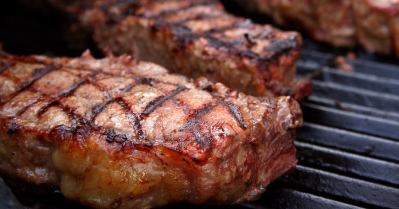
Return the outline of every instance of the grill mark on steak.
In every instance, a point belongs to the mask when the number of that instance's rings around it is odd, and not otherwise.
[[[198,126],[194,126],[193,129],[193,133],[195,141],[204,149],[205,149],[210,146],[209,145],[212,139],[213,138],[206,133],[204,135],[199,128]],[[192,159],[197,162],[199,161],[195,158]]]
[[[53,97],[60,99],[70,96],[81,86],[88,83],[93,84],[95,88],[104,93],[108,99],[104,102],[96,106],[90,110],[93,114],[88,121],[80,115],[75,112],[74,108],[65,107],[59,100],[53,100],[39,110],[38,115],[39,119],[50,107],[58,107],[68,116],[71,126],[69,127],[62,125],[56,127],[53,129],[65,134],[62,135],[76,131],[78,122],[84,126],[92,126],[94,120],[99,113],[103,112],[108,105],[115,102],[119,104],[126,114],[130,124],[136,131],[139,140],[145,140],[144,132],[140,123],[144,120],[142,116],[147,116],[156,109],[164,102],[172,99],[176,95],[187,88],[181,84],[175,84],[167,82],[163,82],[152,78],[139,78],[135,75],[129,75],[125,78],[134,78],[136,82],[129,84],[122,90],[122,94],[128,92],[135,86],[139,84],[143,84],[152,86],[155,83],[162,83],[177,86],[177,88],[167,95],[153,100],[145,107],[144,111],[140,114],[133,113],[129,104],[124,101],[121,97],[111,98],[107,90],[101,90],[101,87],[96,84],[99,81],[110,77],[107,77],[96,80],[95,77],[100,73],[110,76],[114,74],[100,70],[90,70],[91,73],[74,82],[70,88],[57,92]],[[211,111],[217,104],[211,102],[195,112],[194,114],[189,114],[188,117],[191,118],[179,131],[183,131],[189,128],[192,128],[191,132],[198,145],[205,149],[209,144],[211,137],[204,133],[202,133],[198,125],[202,117]],[[103,133],[109,143],[115,142],[120,143],[125,146],[127,140],[127,136],[123,134],[116,134],[113,129],[107,130]],[[241,114],[238,112],[238,107],[232,104],[226,102],[222,102],[219,104],[226,106],[238,123],[240,127],[245,129],[247,127],[243,123]],[[33,76],[35,80],[38,80],[54,69],[63,70],[60,66],[56,68],[52,65],[53,69],[48,67],[35,69]],[[24,108],[25,110],[20,111],[18,115],[22,114],[26,109],[42,100],[38,100]],[[17,128],[10,128],[8,133],[14,133]],[[147,143],[150,147],[152,144]],[[73,70],[72,68],[68,70]],[[24,87],[28,88],[29,86]]]
[[[42,114],[43,115],[49,108],[54,106],[59,107],[60,103],[58,100],[54,100],[50,102],[45,106],[39,109],[41,110],[38,111],[38,115],[40,118]]]
[[[28,88],[36,81],[40,79],[45,76],[52,71],[58,69],[58,67],[50,65],[45,66],[47,67],[42,68],[38,68],[34,70],[33,74],[32,79],[31,79],[27,81],[23,82],[21,86],[19,86],[17,92],[20,92]]]
[[[130,124],[131,124],[132,128],[134,128],[139,139],[141,140],[145,140],[144,133],[142,129],[141,123],[143,119],[139,114],[132,112],[130,104],[129,104],[122,99],[123,98],[120,98],[116,99],[116,102],[122,107],[126,114]]]
[[[121,94],[128,92],[137,85],[139,84],[143,84],[142,80],[137,80],[139,79],[135,80],[135,82],[128,85],[121,91]]]
[[[26,81],[22,82],[23,83],[19,86],[18,87],[16,92],[7,97],[8,99],[12,99],[16,96],[21,92],[25,90],[30,88],[33,84],[36,81],[40,79],[52,71],[57,69],[59,68],[52,65],[47,65],[47,66],[43,68],[39,68],[35,69],[33,73],[32,78]],[[4,102],[0,102],[0,106],[4,104],[8,100],[4,100]]]
[[[124,134],[118,134],[113,130],[115,129],[108,129],[103,132],[103,135],[107,136],[106,137],[107,142],[111,143],[113,142],[122,143],[124,144],[128,139],[126,135]]]
[[[4,72],[6,70],[12,66],[13,66],[13,63],[11,62],[3,63],[5,62],[0,62],[0,74]]]
[[[238,106],[232,103],[221,100],[217,103],[220,104],[228,108],[228,109],[231,114],[236,120],[239,125],[242,129],[246,129],[247,127],[248,126],[244,123],[243,118]]]
[[[131,4],[133,4],[137,1],[135,0],[119,0],[115,2],[108,2],[98,6],[98,8],[104,11],[108,10],[110,7],[119,6],[125,6]]]
[[[47,99],[38,99],[37,101],[33,102],[30,104],[26,106],[16,113],[16,116],[20,116],[21,115],[25,113],[23,112],[25,112],[34,105],[38,103],[38,102],[42,102],[46,100]]]
[[[180,24],[180,25],[185,23],[189,21],[198,20],[207,20],[215,18],[221,18],[212,14],[202,13],[200,13],[193,16],[183,19],[180,20],[176,22],[171,23],[174,24]],[[168,14],[171,15],[175,13],[181,12],[183,10],[187,10],[194,7],[194,6],[198,6],[199,4],[195,5],[191,5],[188,7],[179,8],[174,10],[172,10],[174,11]],[[163,21],[162,18],[162,16],[157,16],[154,18],[158,18],[157,22],[158,21]],[[202,7],[202,5],[206,6],[208,4],[201,4]],[[168,22],[168,20],[164,21],[167,22]]]
[[[193,113],[186,113],[187,117],[190,118],[186,124],[178,130],[181,132],[191,129],[192,129],[192,134],[194,137],[194,139],[197,143],[199,145],[205,150],[208,150],[210,142],[211,142],[212,138],[209,134],[205,133],[202,133],[198,124],[202,121],[202,117],[209,113],[216,105],[215,103],[211,102],[210,102],[203,107]],[[198,163],[198,159],[194,158],[193,159],[194,161]]]
[[[175,25],[169,25],[163,28],[165,29],[169,29],[171,30],[173,34],[177,35],[176,39],[177,41],[177,45],[183,48],[189,43],[191,43],[201,38],[206,38],[204,39],[208,40],[210,46],[214,48],[225,48],[232,52],[237,52],[237,51],[234,46],[234,41],[231,42],[233,43],[228,43],[221,40],[217,38],[212,35],[213,31],[205,31],[201,34],[200,34],[193,32],[187,27],[183,25],[177,24],[173,24]],[[230,28],[226,27],[226,28],[217,29],[219,33],[220,32],[231,29],[233,28]],[[155,30],[159,30],[160,26],[159,25],[155,27]]]
[[[196,20],[203,20],[215,18],[218,18],[218,16],[205,14],[198,14],[198,15],[188,18],[179,21],[174,23],[170,23],[162,19],[163,15],[155,16],[156,21],[152,28],[153,30],[168,29],[172,31],[177,37],[178,43],[183,46],[187,43],[191,42],[200,38],[204,37],[209,40],[210,46],[215,48],[224,47],[231,49],[235,49],[234,45],[241,43],[239,42],[235,42],[234,40],[229,43],[223,41],[211,35],[215,33],[221,34],[225,31],[235,29],[243,25],[238,21],[234,21],[231,25],[222,27],[214,28],[204,31],[200,33],[192,31],[191,29],[183,24],[189,21]],[[206,4],[192,4],[188,6],[182,8],[178,8],[174,10],[169,10],[167,14],[172,14],[184,10],[189,9],[195,6],[202,5],[211,5],[216,3],[213,1]]]
[[[251,46],[256,44],[256,41],[253,41],[251,36],[250,38],[250,35],[247,33],[244,33],[245,40],[249,43],[250,47]]]
[[[88,77],[84,77],[77,82],[74,83],[70,88],[63,91],[56,92],[58,93],[54,95],[51,96],[54,97],[61,97],[59,98],[67,97],[72,94],[81,86],[88,83],[88,78],[91,76],[86,76]]]
[[[288,54],[292,49],[300,49],[300,45],[295,41],[295,37],[290,37],[290,40],[282,39],[284,40],[275,39],[271,39],[271,45],[267,49],[273,52],[268,56],[260,56],[250,50],[245,51],[237,50],[236,46],[241,44],[245,41],[241,41],[239,37],[235,39],[232,39],[228,42],[223,41],[215,37],[213,34],[223,35],[222,34],[224,31],[235,29],[239,27],[238,23],[230,26],[219,28],[214,28],[204,32],[200,33],[194,32],[186,26],[182,25],[178,23],[169,25],[163,25],[159,23],[153,26],[153,30],[160,30],[160,28],[169,29],[176,35],[177,42],[181,47],[185,47],[187,43],[190,43],[201,38],[205,38],[209,41],[209,45],[214,48],[224,48],[229,49],[230,52],[239,54],[240,56],[263,61],[274,61],[277,57]],[[252,38],[250,46],[255,45],[257,39],[261,38]],[[245,36],[246,32],[244,35],[244,40],[248,41],[248,38]],[[270,33],[261,37],[266,37],[270,35]]]
[[[22,128],[16,124],[12,122],[9,122],[5,124],[5,127],[7,127],[7,134],[10,135],[15,133]]]
[[[66,107],[65,108],[59,100],[53,100],[45,106],[41,108],[38,112],[38,117],[40,118],[44,113],[48,111],[49,108],[54,107],[60,108],[68,117],[71,124],[71,127],[68,128],[73,129],[75,129],[77,125],[77,121],[80,121],[84,118],[78,114],[74,113],[74,110],[70,108]]]
[[[200,121],[201,121],[201,118],[212,110],[212,109],[217,105],[211,102],[211,103],[206,104],[204,107],[196,111],[191,118],[183,127],[179,129],[179,131],[183,131],[187,129],[189,129],[193,127]]]
[[[299,48],[300,46],[296,41],[294,36],[290,36],[288,39],[278,40],[280,39],[272,38],[271,40],[271,44],[269,49],[276,52],[285,53],[289,50],[293,48]],[[273,57],[274,56],[279,55],[279,53],[274,53]]]
[[[172,98],[176,95],[182,91],[186,89],[186,87],[180,84],[177,85],[178,88],[170,93],[171,94],[165,95],[167,96],[160,97],[152,101],[147,105],[142,113],[142,115],[147,116],[152,112],[159,106],[166,101]]]
[[[74,109],[63,106],[61,102],[59,100],[63,98],[67,97],[71,95],[81,86],[90,82],[87,80],[91,77],[95,76],[98,72],[95,72],[92,74],[84,77],[78,81],[73,84],[70,89],[68,89],[65,91],[61,91],[57,93],[58,94],[51,96],[56,98],[57,99],[50,102],[50,103],[43,107],[39,110],[38,115],[39,117],[45,113],[49,108],[54,106],[59,108],[63,110],[69,118],[70,122],[71,122],[72,128],[75,128],[77,124],[77,120],[78,121],[86,120],[82,116],[74,112],[75,111]],[[42,100],[38,100],[22,109],[17,115],[20,115],[28,109],[33,105]],[[81,122],[84,124],[87,122]]]
[[[110,104],[114,102],[114,101],[110,99],[108,100],[107,100],[104,102],[95,106],[96,107],[93,107],[91,111],[92,111],[93,115],[92,120],[94,120],[99,113],[103,112],[104,109]]]

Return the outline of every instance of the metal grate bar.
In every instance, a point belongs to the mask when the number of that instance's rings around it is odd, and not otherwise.
[[[356,209],[360,207],[358,207],[340,202],[336,201],[316,195],[293,189],[289,188],[289,186],[285,185],[280,182],[275,182],[267,188],[266,194],[262,198],[259,203],[263,205],[268,205],[273,208],[284,208],[297,209],[304,208],[308,209],[313,208],[334,209],[338,208],[343,209]]]
[[[329,198],[334,199],[351,204],[357,205],[361,207],[373,207],[377,206],[385,208],[396,208],[399,204],[399,189],[381,185],[374,183],[344,176],[337,174],[316,169],[298,165],[296,170],[288,177],[279,179],[283,182],[296,188],[301,188],[302,191],[313,193],[317,193],[319,195],[326,196]]]
[[[332,54],[320,52],[319,51],[303,50],[301,54],[301,56],[299,62],[304,62],[309,63],[309,62],[318,64],[317,65],[317,67],[319,67],[331,61],[336,57]]]
[[[348,63],[352,64],[358,73],[359,72],[366,74],[378,76],[391,79],[395,79],[399,80],[399,71],[397,66],[393,65],[376,62],[372,62],[365,60],[361,59],[363,60],[348,60]]]
[[[399,149],[399,142],[397,142],[367,135],[335,128],[324,126],[317,124],[306,122],[302,128],[298,129],[297,134],[297,140],[303,142],[311,143],[322,146],[342,150],[349,152],[360,154],[366,156],[377,158],[398,163],[399,161],[399,154],[391,154],[393,153],[397,153]]]
[[[388,111],[399,111],[399,96],[395,95],[365,90],[332,83],[323,82],[317,81],[313,81],[314,84],[313,95],[320,97],[323,97],[354,104],[381,109]]]
[[[358,155],[336,150],[329,148],[324,148],[319,146],[296,141],[296,143],[299,159],[299,163],[302,165],[343,174],[347,176],[357,177],[357,178],[380,183],[383,183],[389,186],[399,187],[399,165],[397,164],[374,159]]]
[[[343,85],[366,90],[374,91],[391,94],[399,94],[399,80],[387,78],[382,78],[377,76],[371,75],[361,74],[363,73],[346,72],[333,68],[328,67],[324,67],[319,75],[314,77],[315,80],[321,81]],[[309,68],[309,64],[305,65],[300,65],[297,70],[302,72],[302,74],[306,73],[310,73],[314,71],[314,68]]]
[[[367,107],[365,106],[348,103],[321,97],[317,96],[312,96],[306,100],[310,103],[336,109],[340,109],[342,110],[365,115],[372,116],[395,121],[399,121],[399,113],[397,112],[388,111],[374,108]]]
[[[304,120],[306,121],[344,129],[372,135],[377,136],[384,137],[395,140],[395,141],[399,141],[399,122],[390,120],[383,119],[376,117],[369,116],[331,108],[321,106],[303,102],[302,107],[304,114]]]

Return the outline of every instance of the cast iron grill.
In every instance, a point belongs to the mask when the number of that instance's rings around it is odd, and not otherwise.
[[[379,57],[374,55],[362,54],[358,60],[347,60],[354,68],[354,72],[345,72],[338,69],[332,64],[335,57],[343,52],[329,46],[321,45],[305,38],[304,47],[301,59],[297,63],[299,76],[311,75],[314,83],[314,91],[313,95],[301,103],[305,121],[304,126],[297,131],[297,156],[299,161],[297,169],[291,174],[281,178],[270,185],[261,199],[255,202],[232,206],[215,207],[209,206],[171,206],[167,208],[251,208],[255,209],[270,208],[353,208],[361,207],[374,208],[399,208],[399,62],[396,58]],[[59,28],[49,30],[48,26],[55,27],[61,25],[59,20],[52,20],[41,17],[35,17],[17,12],[17,18],[14,17],[15,13],[7,11],[1,17],[8,17],[9,22],[0,20],[0,41],[4,42],[5,50],[16,54],[20,53],[25,54],[49,52],[58,55],[73,55],[60,39]],[[20,201],[35,208],[76,208],[76,206],[63,200],[60,194],[55,194],[49,197],[35,197],[33,202],[31,196],[16,195]],[[0,208],[26,208],[18,203],[0,180]],[[36,36],[41,37],[54,37],[59,41],[52,41],[55,45],[48,44],[46,38],[36,39],[24,32],[32,30],[34,24]],[[6,39],[11,39],[15,44],[9,44]],[[26,47],[33,43],[35,47]],[[13,23],[15,28],[9,30]]]

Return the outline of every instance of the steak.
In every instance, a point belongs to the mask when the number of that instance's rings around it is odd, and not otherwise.
[[[221,4],[215,0],[168,0],[154,1],[144,0],[96,0],[83,2],[76,6],[70,8],[71,16],[76,16],[80,25],[72,28],[84,28],[92,33],[95,41],[101,49],[107,49],[116,54],[127,53],[133,55],[135,59],[152,62],[162,65],[173,72],[196,78],[204,76],[214,82],[220,82],[231,88],[256,96],[271,96],[290,95],[299,100],[311,93],[312,86],[308,80],[295,81],[296,67],[295,63],[300,55],[301,47],[301,36],[295,32],[283,32],[269,25],[254,24],[250,20],[236,17],[226,12]]]
[[[179,75],[170,74],[161,66],[147,62],[137,62],[127,55],[116,57],[109,55],[102,59],[95,59],[87,52],[77,58],[35,56],[19,57],[0,52],[0,174],[11,181],[20,181],[35,187],[47,187],[60,190],[67,199],[95,208],[150,208],[176,203],[205,204],[234,204],[258,199],[270,182],[295,168],[296,162],[294,141],[296,128],[302,124],[302,113],[299,105],[293,98],[284,96],[273,98],[249,96],[203,78],[191,80]]]
[[[243,1],[235,0],[234,3],[247,12],[252,14],[257,13],[270,16],[279,24],[291,27],[301,28],[308,32],[315,40],[326,42],[339,47],[353,47],[359,44],[366,50],[370,52],[376,52],[384,54],[394,54],[399,58],[399,2],[394,0],[387,0],[383,1],[377,0],[304,0],[294,1],[272,0],[259,0]],[[230,4],[234,1],[223,0],[226,4]]]

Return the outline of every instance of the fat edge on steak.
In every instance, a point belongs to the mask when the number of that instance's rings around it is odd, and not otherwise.
[[[252,97],[228,88],[219,83],[213,83],[204,78],[190,80],[182,76],[170,74],[161,66],[146,62],[136,63],[131,56],[125,55],[114,57],[110,55],[102,59],[94,59],[88,51],[78,58],[49,58],[42,56],[17,57],[0,52],[0,172],[3,177],[12,181],[19,181],[39,187],[49,187],[60,190],[67,199],[95,208],[153,208],[175,203],[206,204],[234,204],[258,199],[270,182],[295,168],[296,162],[294,141],[296,128],[302,124],[302,113],[297,102],[290,97],[262,98]]]

